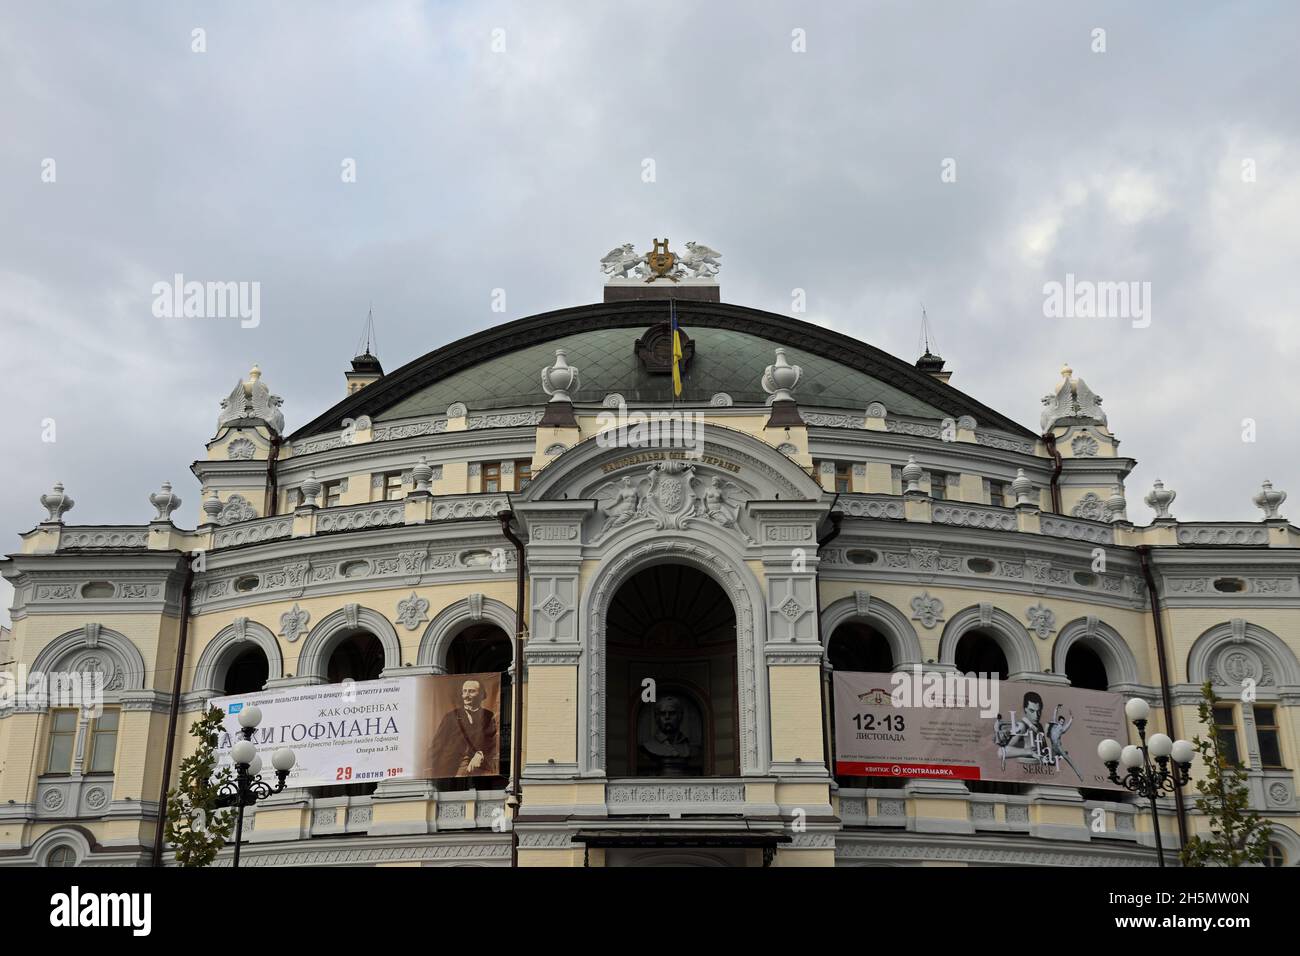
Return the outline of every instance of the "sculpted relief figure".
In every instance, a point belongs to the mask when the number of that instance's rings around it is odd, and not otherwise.
[[[701,492],[692,470],[690,480],[692,488],[691,505],[681,523],[692,517],[705,519],[725,528],[734,530],[752,544],[753,540],[739,522],[744,499],[744,492],[738,485],[719,476],[712,476]]]
[[[702,511],[705,516],[725,527],[735,527],[739,508],[728,503],[726,495],[728,490],[720,477],[714,476],[705,490],[702,502]]]
[[[619,485],[609,481],[600,487],[596,493],[598,500],[609,503],[599,505],[599,510],[606,517],[600,533],[603,534],[611,528],[623,525],[643,512],[642,502],[643,498],[639,486],[633,486],[631,478],[625,476]],[[639,484],[646,484],[644,480]]]
[[[635,482],[631,476],[605,483],[596,489],[597,509],[604,519],[597,538],[638,518],[650,518],[656,529],[685,528],[693,521],[707,522],[735,531],[752,544],[752,538],[741,525],[741,515],[746,493],[736,483],[719,476],[706,479],[696,476],[695,465],[681,461],[664,461],[647,466],[645,478]]]

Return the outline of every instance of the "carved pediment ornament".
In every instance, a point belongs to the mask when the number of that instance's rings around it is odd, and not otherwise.
[[[596,489],[597,511],[604,519],[596,538],[639,519],[649,519],[657,530],[672,528],[683,529],[694,523],[715,525],[734,530],[751,544],[755,541],[742,523],[744,505],[748,498],[748,493],[732,480],[721,475],[696,475],[696,464],[689,461],[668,460],[654,463],[645,468],[643,476],[626,475],[617,481],[607,481]]]

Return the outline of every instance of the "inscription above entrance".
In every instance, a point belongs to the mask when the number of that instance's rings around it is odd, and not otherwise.
[[[641,464],[670,460],[689,460],[695,463],[708,465],[724,469],[737,474],[742,470],[739,464],[711,455],[693,455],[683,450],[665,450],[661,451],[647,451],[614,460],[600,465],[602,472],[607,474],[614,471]]]

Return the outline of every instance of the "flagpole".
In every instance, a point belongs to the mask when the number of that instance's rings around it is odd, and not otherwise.
[[[678,376],[676,351],[678,334],[675,310],[675,299],[670,296],[670,354],[674,371]],[[676,392],[675,383],[670,379],[671,405],[671,410],[675,412],[676,408]]]

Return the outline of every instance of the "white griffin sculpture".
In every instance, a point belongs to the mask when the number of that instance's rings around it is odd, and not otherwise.
[[[720,266],[719,259],[720,253],[700,243],[692,241],[686,243],[687,253],[681,258],[680,263],[683,268],[691,273],[691,278],[705,278],[717,276]]]
[[[600,261],[603,273],[613,278],[627,278],[629,272],[636,270],[638,277],[645,269],[645,256],[635,252],[633,243],[625,243],[606,254]]]

